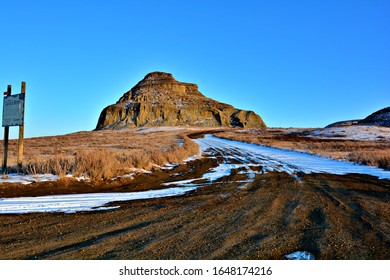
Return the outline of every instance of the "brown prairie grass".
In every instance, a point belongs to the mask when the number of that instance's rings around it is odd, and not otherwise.
[[[350,161],[357,162],[367,165],[380,167],[381,168],[390,170],[390,148],[385,149],[377,151],[373,150],[369,151],[361,150],[355,151],[348,154],[348,158]]]
[[[237,140],[257,144],[268,146],[299,151],[332,158],[340,160],[344,160],[382,168],[385,169],[390,169],[390,142],[385,140],[373,141],[351,140],[341,139],[319,139],[307,137],[306,133],[307,129],[292,131],[288,129],[268,129],[264,130],[231,130],[215,134],[224,138]]]
[[[168,163],[179,163],[190,156],[199,153],[198,145],[187,136],[188,131],[181,129],[143,131],[139,129],[125,129],[123,130],[86,131],[64,135],[32,138],[25,139],[25,145],[24,164],[21,172],[28,174],[40,174],[49,173],[63,177],[68,174],[88,177],[92,180],[105,180],[131,172],[132,168],[150,170],[157,166],[162,166]],[[338,159],[351,161],[382,168],[390,169],[390,143],[384,140],[378,141],[366,141],[335,139],[318,139],[306,137],[303,131],[293,132],[283,129],[247,130],[226,129],[222,131],[210,130],[209,133],[214,133],[216,136],[269,146],[300,151]],[[9,171],[16,171],[16,162],[17,140],[11,140],[9,146]],[[197,132],[191,131],[192,138],[199,133],[204,134],[204,129]],[[0,140],[0,153],[3,153],[3,144]]]
[[[156,166],[162,166],[168,163],[179,163],[190,156],[198,153],[198,145],[187,137],[186,131],[177,129],[165,131],[153,131],[141,133],[136,129],[128,129],[124,130],[114,130],[79,132],[65,135],[33,138],[25,139],[25,149],[23,173],[32,174],[51,173],[62,177],[69,174],[88,177],[92,180],[108,179],[128,173],[134,168],[149,170]],[[17,147],[16,140],[11,140],[9,166],[15,165],[16,151]]]

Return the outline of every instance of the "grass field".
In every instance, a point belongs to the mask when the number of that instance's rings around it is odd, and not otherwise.
[[[187,132],[181,129],[153,130],[126,129],[120,130],[88,131],[56,136],[42,137],[25,139],[24,167],[21,171],[28,174],[42,174],[49,173],[63,176],[70,173],[76,176],[86,176],[93,180],[107,179],[128,173],[134,168],[149,170],[156,166],[162,166],[168,163],[179,163],[190,156],[198,154],[198,146],[187,137]],[[15,171],[17,146],[17,140],[10,140],[9,160],[10,172]]]
[[[189,137],[205,133],[206,129],[192,128],[164,128],[149,128],[116,130],[86,131],[64,135],[32,138],[25,139],[24,165],[21,172],[27,174],[52,174],[63,176],[68,175],[88,177],[92,180],[108,179],[129,173],[135,168],[148,170],[171,163],[180,163],[185,159],[199,152],[198,146]],[[269,129],[263,130],[209,129],[209,132],[221,137],[259,144],[269,146],[306,152],[313,154],[375,166],[386,169],[390,169],[390,143],[387,138],[373,141],[329,138],[329,139],[308,137],[306,129]],[[16,172],[17,140],[11,140],[9,146],[9,172]],[[0,142],[0,153],[4,145]]]

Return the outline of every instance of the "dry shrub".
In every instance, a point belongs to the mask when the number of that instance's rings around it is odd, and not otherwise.
[[[127,164],[131,167],[139,168],[148,169],[150,155],[147,152],[136,150],[132,152],[131,152],[129,156],[130,160]]]
[[[53,174],[61,176],[65,176],[66,174],[71,172],[73,164],[73,159],[70,157],[65,157],[58,155],[52,157],[39,157],[29,161],[29,162],[25,167],[23,171],[28,174]]]
[[[130,172],[130,168],[136,168],[150,170],[156,165],[163,166],[168,163],[179,163],[190,156],[194,155],[198,153],[198,145],[190,139],[187,136],[183,131],[144,133],[136,133],[134,129],[127,131],[114,131],[82,132],[54,137],[36,138],[27,139],[26,163],[22,172],[29,174],[38,174],[49,173],[62,176],[69,174],[88,177],[92,180],[96,180],[109,179]],[[50,147],[58,146],[55,150]],[[61,143],[61,147],[56,144]]]
[[[364,151],[358,150],[360,151],[356,151],[349,153],[348,158],[348,160],[359,163],[372,166],[376,166],[385,169],[390,169],[390,151]]]
[[[71,157],[67,156],[56,155],[49,163],[49,166],[52,166],[52,172],[49,172],[55,174],[56,174],[60,176],[65,176],[71,170],[72,170],[73,165],[73,161]]]
[[[114,176],[117,170],[120,166],[118,161],[115,156],[112,156],[108,150],[91,150],[89,151],[81,151],[72,156],[57,155],[53,157],[46,158],[38,158],[29,162],[24,169],[24,173],[31,174],[53,174],[63,176],[70,173],[76,176],[84,176],[88,177],[92,180],[108,179]]]
[[[183,143],[181,146],[177,146],[170,149],[166,152],[165,151],[167,162],[172,163],[180,163],[187,158],[194,155],[199,153],[199,146],[186,135],[182,134],[179,138],[181,139]]]
[[[75,156],[73,169],[72,174],[76,176],[84,176],[88,177],[92,180],[109,179],[116,176],[117,172],[120,168],[120,163],[112,152],[107,150],[88,150],[78,152]]]
[[[182,134],[177,137],[176,143],[167,148],[162,149],[154,148],[149,147],[149,150],[130,150],[126,152],[126,156],[122,155],[123,160],[121,160],[122,163],[127,164],[127,166],[149,170],[155,165],[162,166],[166,165],[168,163],[180,163],[187,158],[198,153],[199,149],[197,144],[190,139],[186,135]],[[179,143],[182,142],[182,145],[178,146],[177,143]]]
[[[179,163],[190,156],[198,154],[198,145],[189,138],[183,128],[177,128],[158,131],[135,129],[94,131],[84,131],[65,135],[30,138],[25,138],[24,165],[22,172],[29,174],[39,174],[50,173],[64,177],[68,174],[89,176],[92,180],[108,179],[131,171],[131,167],[149,170],[156,166],[163,166],[168,163]],[[17,140],[10,140],[9,161],[10,170],[16,170],[16,164]],[[3,146],[0,140],[0,154]]]
[[[167,160],[164,154],[164,152],[158,150],[150,154],[151,161],[157,165],[162,166],[166,164],[167,162]]]

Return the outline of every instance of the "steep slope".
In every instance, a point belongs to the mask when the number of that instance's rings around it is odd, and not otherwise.
[[[345,121],[341,121],[330,124],[326,126],[326,128],[339,127],[346,127],[354,125],[358,125],[361,120],[349,120]]]
[[[336,122],[326,126],[327,128],[336,127],[342,127],[356,125],[368,125],[379,126],[390,127],[390,107],[386,107],[373,113],[364,119],[356,120],[352,120]]]
[[[100,115],[96,129],[120,128],[125,127],[158,126],[201,126],[214,127],[218,126],[258,128],[267,127],[259,115],[253,112],[237,109],[230,105],[222,103],[206,97],[199,92],[196,84],[185,83],[176,81],[171,74],[162,72],[153,72],[149,74],[129,91],[120,98],[117,103],[104,108]]]
[[[376,125],[381,126],[390,127],[390,107],[386,107],[386,108],[380,110],[376,112],[375,112],[359,122],[360,125]]]

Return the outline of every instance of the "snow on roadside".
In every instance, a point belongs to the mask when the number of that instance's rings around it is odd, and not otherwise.
[[[28,175],[24,175],[13,173],[4,176],[0,178],[0,183],[17,183],[27,185],[36,182],[49,182],[57,181],[61,176],[50,174],[42,174]],[[113,177],[111,180],[115,180],[121,178],[133,178],[137,174],[149,174],[153,172],[144,169],[134,168],[128,168],[133,173],[130,173],[120,176]],[[86,176],[82,175],[77,177],[75,177],[71,174],[64,176],[68,178],[73,178],[77,180],[78,182],[82,181],[89,182],[90,178]],[[170,164],[167,168],[171,168]]]
[[[233,140],[229,140],[215,137],[211,135],[206,135],[205,138],[197,139],[197,143],[199,144],[202,151],[204,152],[212,148],[226,151],[230,150],[235,152],[238,158],[247,163],[257,162],[263,165],[263,169],[267,171],[273,170],[292,174],[302,172],[307,174],[312,173],[326,173],[340,175],[352,174],[352,173],[372,175],[381,179],[390,179],[390,171],[374,167],[326,158],[294,151],[262,146]]]
[[[167,186],[171,185],[186,186],[200,186],[204,184],[194,184],[194,182],[199,181],[203,181],[208,180],[207,184],[211,182],[213,182],[223,177],[228,176],[231,174],[232,169],[238,168],[237,164],[221,164],[216,167],[212,168],[200,178],[189,179],[187,180],[176,181],[164,183],[161,185]]]
[[[11,183],[30,184],[34,182],[42,182],[55,181],[59,179],[59,176],[50,174],[46,174],[26,175],[13,174],[9,174],[2,177],[0,177],[0,183]]]
[[[178,164],[174,164],[168,163],[164,166],[160,167],[160,169],[165,170],[171,170],[177,167],[178,166],[180,165]]]
[[[39,213],[57,212],[72,213],[83,211],[89,211],[108,210],[117,208],[120,206],[103,206],[111,202],[127,201],[176,196],[182,195],[196,188],[194,187],[183,187],[179,188],[172,188],[139,192],[117,193],[94,193],[84,194],[58,195],[34,197],[1,198],[0,199],[0,214],[16,214]]]

